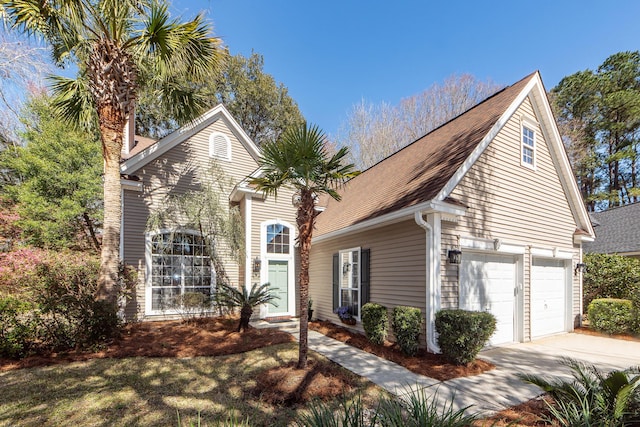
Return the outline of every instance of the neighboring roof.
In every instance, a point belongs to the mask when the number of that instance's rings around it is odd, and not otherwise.
[[[595,228],[596,238],[594,242],[584,244],[584,248],[585,252],[596,253],[640,253],[640,202],[615,208],[600,212],[594,212],[590,214],[592,218]]]
[[[132,151],[133,155],[121,164],[121,173],[126,174],[131,174],[138,169],[162,155],[221,118],[227,121],[230,129],[236,136],[240,142],[247,150],[250,155],[258,162],[260,158],[260,153],[258,148],[251,139],[235,120],[223,105],[219,104],[189,124],[182,127],[156,142],[148,146],[142,147],[138,151],[136,146]]]
[[[130,158],[156,143],[157,140],[142,136],[138,135],[135,135],[134,140],[135,142],[133,147],[128,154],[122,154],[122,160],[124,161]]]
[[[329,200],[323,213],[318,216],[316,236],[322,239],[382,221],[387,217],[397,219],[399,213],[413,214],[432,202],[452,203],[448,196],[528,95],[532,95],[541,106],[541,124],[552,147],[552,151],[558,159],[560,177],[578,226],[592,236],[593,232],[558,132],[539,73],[535,72],[516,83],[502,90],[365,171],[347,183],[341,191],[342,201]]]

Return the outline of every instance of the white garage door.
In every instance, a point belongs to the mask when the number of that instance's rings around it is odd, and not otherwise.
[[[534,258],[531,275],[531,338],[562,332],[566,330],[566,294],[567,270],[563,260]]]
[[[490,345],[502,344],[514,341],[514,304],[515,300],[514,293],[516,278],[516,266],[514,257],[491,254],[469,253],[463,252],[462,261],[460,268],[460,308],[468,310],[483,311],[489,311],[497,318],[497,324],[496,331],[489,341]]]

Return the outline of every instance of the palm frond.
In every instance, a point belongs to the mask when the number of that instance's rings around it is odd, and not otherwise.
[[[600,370],[596,367],[573,359],[564,359],[563,363],[571,369],[572,376],[570,380],[559,379],[549,380],[537,375],[523,375],[519,377],[525,381],[537,385],[550,394],[554,401],[554,405],[549,404],[549,408],[553,416],[563,425],[569,426],[580,425],[623,425],[632,418],[639,416],[629,410],[640,397],[637,392],[640,381],[640,376],[634,376],[635,370],[615,371],[607,372]]]
[[[255,186],[258,191],[277,196],[278,189],[285,187],[310,191],[316,195],[327,194],[336,200],[340,200],[340,195],[336,190],[346,181],[360,173],[354,169],[354,165],[343,163],[349,151],[345,146],[332,156],[328,155],[326,148],[326,135],[315,125],[309,125],[305,123],[285,131],[279,140],[263,144],[262,148],[263,156],[260,163],[263,173],[260,177],[250,179],[250,183]]]
[[[270,293],[270,283],[265,283],[261,285],[254,283],[250,290],[243,286],[239,289],[233,286],[225,284],[221,284],[218,296],[218,301],[223,305],[231,308],[248,306],[253,307],[263,304],[271,303],[277,306],[273,300],[280,298],[277,296]]]
[[[82,74],[75,79],[59,76],[51,76],[49,79],[51,83],[52,95],[52,105],[54,110],[59,117],[71,125],[77,125],[82,128],[89,130],[95,130],[97,122],[94,103],[88,88],[89,82]]]

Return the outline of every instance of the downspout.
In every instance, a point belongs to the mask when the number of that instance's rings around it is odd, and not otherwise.
[[[435,275],[434,268],[432,261],[434,248],[433,247],[434,235],[433,228],[423,217],[422,212],[416,212],[414,215],[415,222],[426,231],[426,244],[425,248],[426,254],[426,306],[427,313],[426,318],[427,346],[427,350],[434,353],[440,353],[435,334],[435,311],[436,307],[435,294],[433,287],[436,281],[434,279]]]
[[[579,321],[578,323],[581,328],[583,325],[583,309],[584,311],[583,302],[583,285],[584,275],[582,271],[578,271],[579,287]],[[579,257],[578,263],[583,263],[583,255],[582,242],[580,242]],[[573,266],[570,267],[573,268]]]

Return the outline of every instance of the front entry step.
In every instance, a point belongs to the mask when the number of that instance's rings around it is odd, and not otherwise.
[[[257,320],[251,322],[251,326],[252,326],[258,329],[267,328],[272,328],[282,330],[288,332],[297,332],[299,328],[299,318],[283,317],[274,317],[270,318]]]

